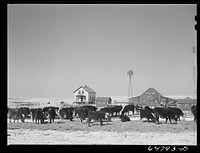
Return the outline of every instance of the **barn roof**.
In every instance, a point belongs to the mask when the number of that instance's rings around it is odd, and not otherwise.
[[[77,89],[74,91],[74,93],[81,88],[82,88],[88,92],[91,93],[96,93],[94,90],[89,87],[85,85],[86,86],[81,86]]]
[[[163,95],[158,92],[158,91],[153,88],[150,87],[150,88],[145,91],[141,96],[147,92],[149,91],[153,91],[157,93],[158,95],[163,96]]]

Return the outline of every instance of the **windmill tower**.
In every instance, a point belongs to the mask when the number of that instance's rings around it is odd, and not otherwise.
[[[133,96],[132,85],[131,76],[132,78],[133,72],[134,71],[130,70],[127,72],[128,77],[129,75],[129,80],[128,93],[128,100],[129,102],[129,98]]]

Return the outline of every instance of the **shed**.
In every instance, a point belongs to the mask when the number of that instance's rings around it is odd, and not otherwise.
[[[112,100],[111,97],[97,97],[95,101],[96,106],[97,108],[100,107],[104,107],[110,104],[111,104]]]
[[[196,105],[197,103],[196,99],[192,99],[192,98],[187,97],[184,99],[177,99],[177,107],[185,111],[190,111],[192,106],[192,105]]]

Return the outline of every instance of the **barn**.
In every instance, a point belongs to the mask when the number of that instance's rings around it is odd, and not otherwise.
[[[130,98],[129,97],[129,102],[132,103],[133,103],[136,105],[146,106],[145,105],[152,107],[166,106],[170,105],[171,106],[175,106],[176,100],[168,97],[166,97],[161,94],[156,90],[154,88],[150,88],[148,89],[144,92],[144,93],[139,96],[134,97]]]
[[[95,101],[96,106],[97,108],[102,107],[104,107],[110,104],[111,104],[112,100],[111,97],[97,97]]]

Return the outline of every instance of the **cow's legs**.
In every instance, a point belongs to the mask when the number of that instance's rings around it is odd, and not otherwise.
[[[179,120],[177,118],[175,118],[175,124],[177,124],[177,120]],[[180,119],[180,118],[179,119]]]
[[[179,121],[181,121],[180,116],[179,114],[178,117]]]
[[[90,126],[91,119],[89,117],[87,121],[89,128]]]
[[[171,119],[171,117],[169,117],[170,124],[172,124]]]
[[[155,119],[157,124],[159,124],[159,115],[157,114],[155,114]]]
[[[100,117],[100,121],[101,127],[103,124],[103,122],[101,118]]]
[[[167,123],[168,117],[166,117],[166,119],[165,123]],[[170,122],[171,124],[171,120],[169,118]]]
[[[11,121],[11,117],[9,117],[9,122],[12,123]]]

